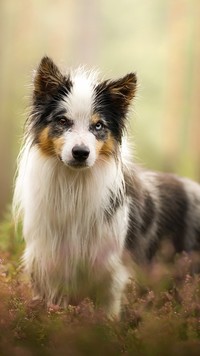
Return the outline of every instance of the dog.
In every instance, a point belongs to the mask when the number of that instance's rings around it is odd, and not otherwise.
[[[22,218],[23,224],[23,233],[26,244],[23,260],[24,266],[32,281],[34,295],[49,304],[56,304],[65,307],[69,304],[76,304],[86,297],[90,297],[96,305],[102,307],[109,316],[119,316],[124,290],[130,278],[130,272],[124,257],[127,253],[137,263],[146,263],[152,259],[162,241],[168,238],[173,245],[175,252],[200,250],[200,185],[186,178],[179,178],[175,175],[146,171],[132,162],[131,156],[126,137],[126,130],[130,105],[135,97],[137,86],[136,73],[130,73],[117,80],[99,80],[96,72],[79,68],[64,75],[49,57],[44,56],[35,72],[34,78],[31,111],[25,125],[24,141],[20,155],[13,202],[15,219]]]

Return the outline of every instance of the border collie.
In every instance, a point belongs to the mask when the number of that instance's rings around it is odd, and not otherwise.
[[[110,316],[119,316],[123,292],[129,278],[129,270],[124,256],[128,253],[136,262],[144,263],[153,257],[161,241],[167,238],[172,242],[175,252],[196,250],[200,250],[200,185],[187,179],[179,178],[174,175],[144,171],[131,162],[124,133],[127,123],[127,115],[130,104],[135,96],[137,84],[136,73],[130,73],[120,79],[99,81],[97,73],[79,68],[64,75],[49,57],[43,57],[35,73],[31,112],[26,123],[24,141],[20,156],[14,196],[14,213],[16,217],[21,216],[23,223],[23,233],[26,243],[23,261],[25,267],[32,280],[34,294],[48,303],[64,306],[76,303],[88,296]]]

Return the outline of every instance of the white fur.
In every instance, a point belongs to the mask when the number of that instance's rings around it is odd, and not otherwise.
[[[80,265],[85,265],[89,269],[90,283],[98,281],[104,287],[103,276],[108,275],[111,281],[109,285],[109,296],[104,306],[108,314],[119,314],[121,299],[121,295],[128,278],[128,273],[122,263],[122,255],[128,222],[128,207],[126,203],[109,222],[105,222],[104,213],[109,209],[110,189],[114,192],[124,191],[124,181],[120,163],[116,164],[115,160],[111,158],[110,162],[98,161],[93,168],[80,171],[72,170],[54,157],[44,157],[37,148],[26,144],[22,152],[19,165],[19,169],[14,198],[15,215],[23,214],[23,230],[26,246],[23,259],[27,272],[36,278],[40,298],[44,295],[48,303],[56,302],[65,305],[74,297],[78,298],[82,292],[79,288],[79,282],[78,273]],[[89,286],[85,285],[86,290],[84,297],[86,297]]]
[[[65,100],[60,103],[61,108],[67,108],[68,118],[75,120],[78,124],[79,129],[86,124],[88,124],[88,120],[91,116],[95,98],[94,93],[94,88],[98,83],[97,81],[98,73],[94,71],[86,71],[81,67],[76,70],[71,72],[70,76],[72,83],[72,89],[70,93],[66,96]]]

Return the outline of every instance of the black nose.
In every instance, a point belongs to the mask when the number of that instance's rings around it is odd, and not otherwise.
[[[86,160],[88,158],[90,151],[88,147],[84,145],[75,145],[72,150],[72,152],[73,158],[80,162],[82,162]]]

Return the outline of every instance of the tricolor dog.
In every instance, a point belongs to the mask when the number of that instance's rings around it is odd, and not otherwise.
[[[127,253],[137,262],[144,263],[151,260],[163,239],[169,239],[176,252],[200,250],[200,186],[188,179],[179,178],[174,175],[151,172],[137,167],[131,160],[125,137],[128,111],[136,92],[137,80],[135,73],[130,73],[120,79],[100,81],[96,73],[79,68],[66,74],[61,72],[49,57],[43,57],[35,73],[31,110],[25,126],[24,143],[20,154],[18,171],[14,196],[14,212],[17,217],[21,216],[23,223],[23,233],[26,244],[23,260],[24,265],[32,280],[34,294],[48,303],[58,304],[62,306],[77,303],[86,297],[90,297],[96,305],[102,307],[109,316],[119,316],[123,292],[129,278],[129,270],[124,258]]]

